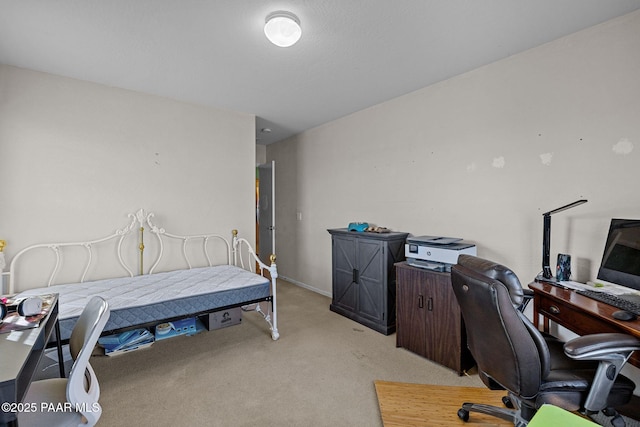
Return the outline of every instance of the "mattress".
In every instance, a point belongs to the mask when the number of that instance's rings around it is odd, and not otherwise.
[[[104,330],[110,331],[197,313],[257,300],[265,299],[270,296],[270,280],[235,266],[227,265],[172,271],[132,277],[108,279],[72,284],[57,285],[25,291],[20,296],[59,293],[59,317],[62,340],[69,339],[72,330],[85,305],[92,296],[98,295],[108,301],[111,313]]]

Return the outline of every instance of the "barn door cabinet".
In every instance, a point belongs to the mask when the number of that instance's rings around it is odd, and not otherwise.
[[[454,370],[461,375],[476,364],[467,347],[466,332],[459,306],[452,288],[450,273],[432,271],[414,267],[403,262],[396,265],[397,283],[397,324],[396,345]]]
[[[332,237],[332,302],[329,309],[386,335],[393,333],[396,327],[395,302],[396,277],[394,264],[405,259],[404,246],[408,233],[397,232],[383,233],[359,232],[349,231],[345,229],[328,229]]]

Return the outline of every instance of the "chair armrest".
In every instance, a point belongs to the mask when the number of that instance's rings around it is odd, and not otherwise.
[[[581,360],[581,359],[596,360],[606,358],[610,355],[629,352],[629,354],[635,350],[640,350],[640,339],[634,337],[630,335],[619,333],[600,333],[582,336],[571,340],[565,343],[564,348],[565,353],[571,358]]]
[[[531,300],[533,299],[534,295],[534,291],[530,289],[527,289],[523,288],[523,295],[521,304],[516,308],[521,312],[525,312],[524,311]]]
[[[569,341],[564,346],[565,353],[571,358],[578,360],[599,360],[599,364],[592,382],[590,390],[583,407],[589,412],[596,412],[605,408],[607,404],[607,398],[620,371],[635,350],[640,349],[640,340],[630,335],[619,333],[601,333],[582,336]]]

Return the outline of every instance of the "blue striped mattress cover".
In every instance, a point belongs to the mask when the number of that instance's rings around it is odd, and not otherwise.
[[[215,266],[171,271],[131,277],[108,279],[72,284],[66,284],[28,290],[20,293],[18,297],[55,293],[59,293],[59,316],[62,340],[68,340],[78,318],[89,299],[96,295],[103,297],[109,304],[111,314],[104,330],[110,331],[192,314],[270,297],[270,282],[267,278],[232,265]]]

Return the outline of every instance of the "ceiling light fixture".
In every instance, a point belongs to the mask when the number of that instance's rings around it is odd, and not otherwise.
[[[266,18],[266,22],[264,28],[265,35],[274,45],[281,47],[289,47],[293,45],[301,38],[302,32],[299,19],[293,13],[285,11],[279,11],[269,14]]]

